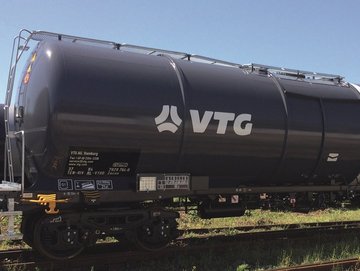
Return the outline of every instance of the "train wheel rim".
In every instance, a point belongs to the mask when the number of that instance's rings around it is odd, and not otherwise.
[[[176,230],[176,221],[171,219],[154,219],[137,228],[135,235],[136,240],[135,241],[137,246],[142,249],[152,251],[160,250],[164,248],[174,239]]]
[[[82,240],[81,230],[76,224],[72,225],[68,223],[64,222],[58,222],[54,223],[54,217],[46,215],[40,218],[36,223],[34,229],[34,248],[43,255],[50,258],[57,260],[61,260],[73,258],[78,255],[84,250],[85,246]]]

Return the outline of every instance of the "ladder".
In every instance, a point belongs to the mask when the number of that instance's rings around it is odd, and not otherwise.
[[[0,241],[7,240],[17,240],[22,239],[22,234],[16,231],[16,218],[22,215],[22,211],[16,211],[15,208],[16,201],[23,194],[24,182],[25,135],[23,131],[17,132],[11,131],[13,130],[10,123],[11,106],[11,102],[13,94],[14,83],[16,78],[17,65],[22,55],[29,47],[27,46],[30,40],[31,32],[27,30],[21,30],[18,36],[14,37],[7,85],[4,109],[5,138],[4,161],[4,179],[0,184],[0,220],[1,224],[0,233]],[[14,175],[12,148],[12,140],[19,136],[21,134],[22,146],[22,170],[21,183],[15,182]]]

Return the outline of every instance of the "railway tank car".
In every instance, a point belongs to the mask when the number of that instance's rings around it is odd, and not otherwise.
[[[10,71],[10,82],[5,103],[5,133],[2,137],[6,154],[4,180],[10,183],[21,183],[21,193],[17,199],[23,214],[22,230],[25,241],[46,256],[58,259],[74,257],[102,236],[126,237],[146,249],[159,249],[176,237],[176,224],[177,212],[166,208],[174,204],[173,198],[182,198],[197,206],[201,217],[214,217],[239,215],[262,195],[281,194],[294,200],[309,197],[309,193],[345,193],[357,190],[356,178],[360,170],[360,125],[354,116],[360,116],[360,87],[346,82],[342,76],[286,69],[257,64],[241,65],[187,54],[52,33],[39,31],[27,33],[26,44],[16,49],[15,58],[22,55],[29,41],[37,43],[26,63],[16,95],[12,95],[14,69]]]

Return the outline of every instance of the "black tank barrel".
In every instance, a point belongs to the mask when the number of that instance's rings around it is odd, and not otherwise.
[[[192,176],[209,176],[210,187],[234,187],[244,184],[258,185],[323,183],[336,182],[346,183],[352,181],[360,170],[360,100],[359,89],[340,80],[323,80],[285,73],[275,76],[267,69],[259,71],[174,59],[169,56],[148,55],[62,41],[41,42],[29,63],[31,72],[25,74],[21,88],[22,94],[17,105],[25,110],[19,129],[25,131],[29,163],[36,165],[39,173],[47,178],[109,179],[124,178],[117,185],[125,189],[134,187],[136,174],[147,173],[188,173]]]

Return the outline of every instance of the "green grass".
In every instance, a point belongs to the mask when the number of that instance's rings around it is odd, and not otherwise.
[[[296,224],[316,222],[346,221],[355,220],[360,220],[360,210],[327,209],[306,213],[278,212],[259,210],[248,210],[244,216],[240,217],[205,219],[200,219],[193,211],[187,214],[181,213],[180,219],[178,220],[180,229],[199,228],[206,228],[229,227],[261,225],[282,224],[291,224],[296,223]]]
[[[29,248],[25,243],[20,240],[16,240],[12,241],[0,241],[0,250],[14,249],[25,248]],[[0,229],[1,233],[7,233],[8,217],[1,217],[0,224]],[[21,217],[22,216],[15,216],[15,222],[14,233],[20,233]]]
[[[246,270],[265,270],[282,267],[286,267],[303,264],[326,261],[342,258],[360,257],[360,252],[359,245],[360,239],[356,236],[351,234],[335,235],[319,235],[312,239],[294,240],[283,240],[265,241],[259,240],[228,243],[226,247],[216,248],[217,243],[210,240],[204,241],[209,243],[214,246],[209,249],[198,252],[181,253],[170,257],[164,257],[158,260],[140,262],[123,264],[119,266],[119,270],[142,270],[146,271],[161,270],[181,270],[185,271],[200,270],[227,270],[231,271]]]
[[[312,239],[301,240],[251,241],[236,242],[220,249],[215,247],[220,244],[210,240],[204,241],[212,243],[213,247],[200,253],[186,253],[151,261],[131,263],[121,265],[118,270],[181,270],[185,271],[202,270],[228,270],[235,271],[266,270],[270,268],[281,267],[345,258],[360,257],[360,237],[355,234],[329,235],[319,235]],[[231,227],[251,225],[280,224],[359,220],[360,220],[360,210],[327,209],[322,211],[316,211],[305,214],[301,213],[277,212],[257,210],[247,211],[245,216],[232,218],[201,219],[193,212],[186,214],[182,213],[178,222],[181,229],[198,228],[230,227],[225,233],[230,235],[238,232]],[[0,242],[0,250],[27,247],[23,242],[9,242]],[[114,238],[104,240],[113,242]],[[212,235],[219,234],[213,230]]]

